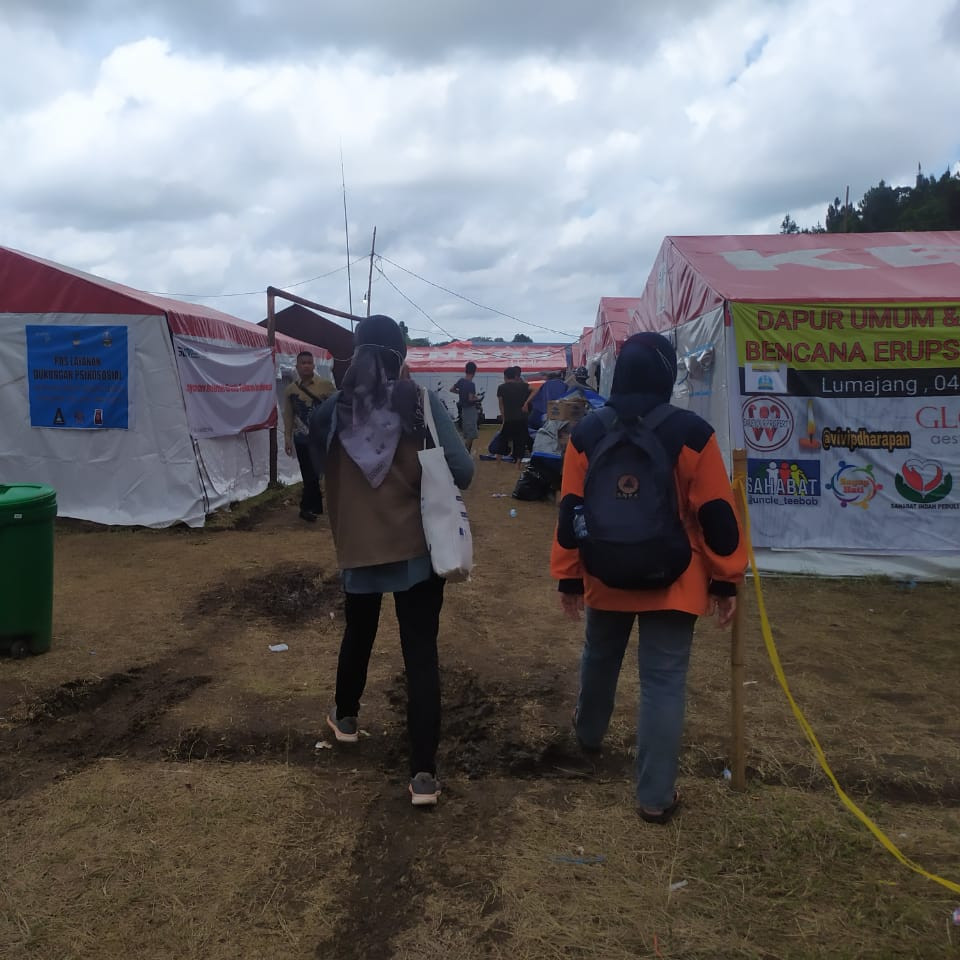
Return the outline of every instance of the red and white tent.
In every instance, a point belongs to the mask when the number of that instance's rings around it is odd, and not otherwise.
[[[268,479],[268,428],[276,424],[278,365],[291,366],[300,349],[312,349],[320,365],[331,363],[325,351],[280,335],[272,351],[262,328],[219,311],[138,290],[14,250],[0,247],[0,436],[3,457],[0,482],[43,482],[56,488],[60,515],[106,523],[166,526],[180,521],[199,527],[210,510],[264,490]],[[295,480],[296,464],[281,454],[280,475]]]
[[[726,454],[737,447],[747,451],[747,484],[754,544],[767,568],[797,571],[935,576],[960,568],[956,546],[960,537],[960,420],[960,232],[696,237],[666,237],[633,313],[631,332],[656,329],[676,342],[680,367],[674,401],[696,410],[713,424]]]
[[[589,359],[594,327],[589,326],[583,328],[581,335],[572,348],[572,365],[574,368],[587,366]]]
[[[520,365],[524,378],[535,378],[539,374],[564,370],[570,363],[570,346],[566,344],[541,344],[456,341],[442,346],[408,347],[406,361],[414,379],[427,389],[438,392],[451,411],[455,409],[456,399],[449,389],[463,375],[466,363],[472,360],[477,366],[475,381],[477,392],[484,394],[483,413],[487,419],[495,418],[499,411],[495,390],[503,380],[504,369]]]
[[[614,364],[620,348],[632,331],[636,320],[636,312],[641,301],[637,298],[611,297],[603,297],[599,302],[596,319],[589,342],[586,365],[591,375],[595,375],[599,393],[603,396],[608,396],[612,382]]]

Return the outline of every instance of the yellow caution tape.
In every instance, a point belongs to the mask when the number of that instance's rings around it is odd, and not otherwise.
[[[745,483],[739,478],[733,482],[742,503],[746,529],[746,542],[754,583],[764,642],[776,676],[786,696],[794,715],[811,745],[819,763],[845,807],[853,813],[892,855],[906,867],[956,893],[960,894],[960,885],[930,872],[902,853],[869,816],[845,793],[831,769],[823,750],[814,732],[791,693],[772,634],[764,603],[759,573],[750,535],[749,511]]]

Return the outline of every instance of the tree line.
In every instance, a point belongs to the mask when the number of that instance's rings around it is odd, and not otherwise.
[[[800,227],[788,212],[782,220],[780,234],[881,232],[940,230],[960,230],[960,171],[954,174],[946,171],[940,177],[926,176],[919,169],[914,186],[892,187],[881,179],[877,185],[868,189],[861,200],[855,204],[841,201],[838,197],[827,207],[824,224],[819,222],[813,227]]]

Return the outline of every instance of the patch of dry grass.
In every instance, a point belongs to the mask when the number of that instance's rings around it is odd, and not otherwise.
[[[578,957],[779,957],[785,958],[850,957],[956,957],[946,924],[954,899],[947,891],[903,869],[834,801],[786,788],[767,788],[739,797],[720,784],[698,781],[687,788],[687,809],[669,827],[659,828],[639,822],[629,802],[630,787],[618,784],[577,785],[559,801],[541,785],[533,785],[516,800],[511,837],[503,846],[500,885],[503,921],[510,934],[498,954],[524,960]],[[873,810],[878,819],[906,828],[905,848],[916,838],[918,856],[944,868],[960,859],[960,817],[956,811],[904,808]],[[577,864],[570,858],[604,856],[602,864]]]
[[[104,761],[74,778],[60,782],[7,810],[0,839],[0,955],[5,958],[95,958],[113,956],[210,960],[244,957],[299,958],[312,956],[317,943],[329,935],[338,918],[338,892],[348,877],[353,834],[325,810],[308,773],[278,765],[156,764]]]

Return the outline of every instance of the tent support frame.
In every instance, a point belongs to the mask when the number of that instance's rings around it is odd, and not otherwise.
[[[352,325],[363,318],[309,300],[270,285],[266,290],[267,302],[267,341],[271,349],[275,349],[276,335],[276,298],[281,298],[319,312],[349,320]],[[269,430],[269,486],[275,489],[278,485],[278,448],[277,425]]]

